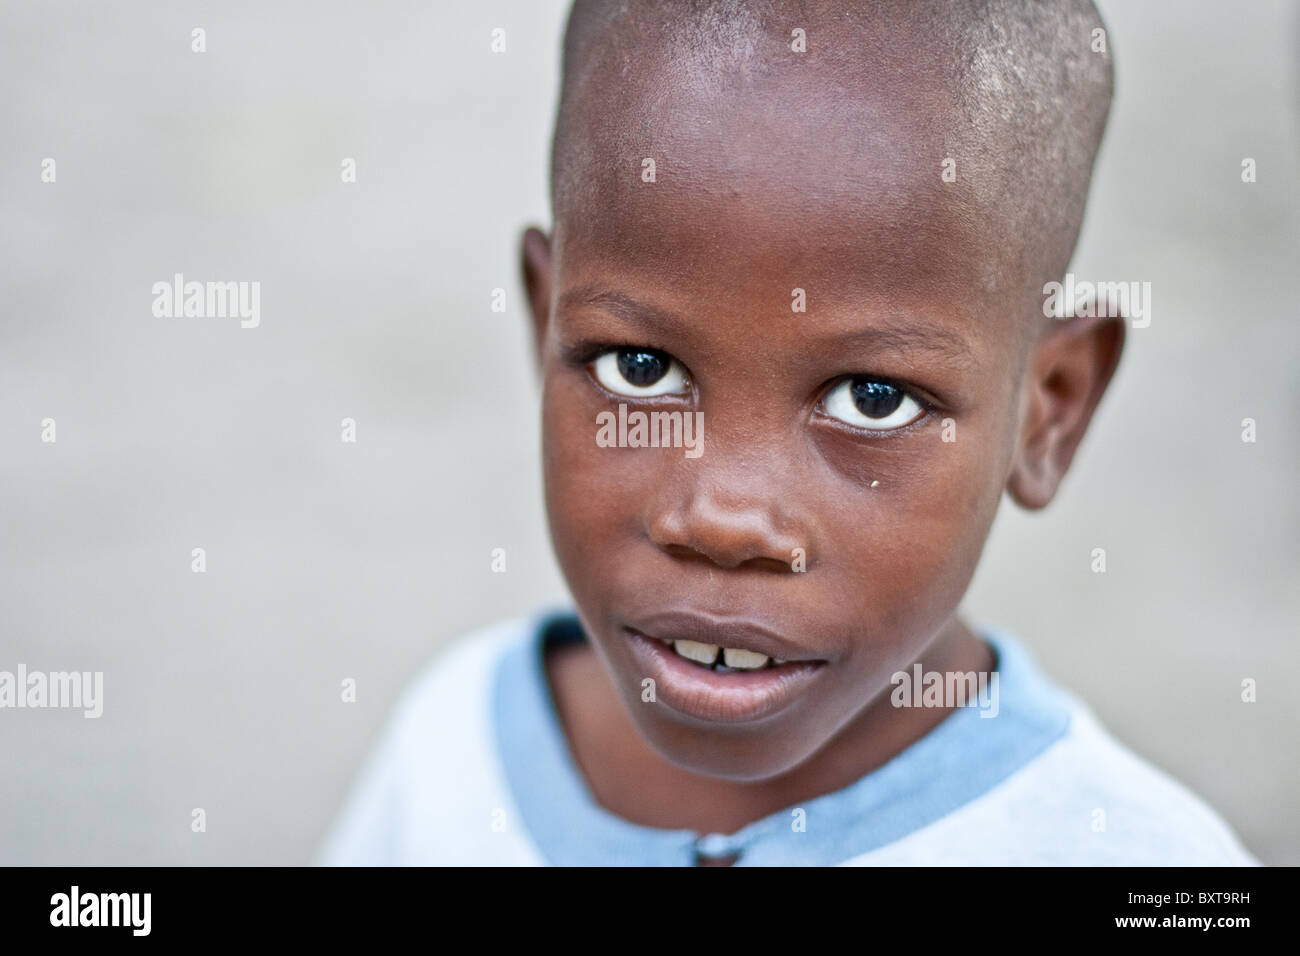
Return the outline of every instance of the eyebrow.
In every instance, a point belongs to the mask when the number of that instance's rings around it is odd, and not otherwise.
[[[922,352],[963,367],[968,366],[973,358],[969,344],[963,336],[945,327],[931,324],[891,324],[839,332],[827,331],[825,345],[838,349],[858,347],[876,351],[888,351],[904,355]],[[582,286],[567,291],[559,297],[558,308],[589,306],[597,307],[626,322],[664,334],[688,334],[693,324],[674,313],[649,305],[623,293],[595,286]]]

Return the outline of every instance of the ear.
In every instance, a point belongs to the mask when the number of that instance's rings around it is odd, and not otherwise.
[[[1028,364],[1019,448],[1006,488],[1017,503],[1030,510],[1042,509],[1052,500],[1118,364],[1125,339],[1125,319],[1117,317],[1078,317],[1061,321],[1036,344]]]
[[[521,248],[523,279],[529,303],[533,324],[535,352],[539,361],[549,319],[552,284],[552,263],[550,238],[538,228],[530,227],[523,234]]]

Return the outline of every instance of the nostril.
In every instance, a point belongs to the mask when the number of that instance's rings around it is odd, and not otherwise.
[[[741,568],[774,573],[783,573],[793,571],[792,564],[765,557],[757,557],[744,562],[740,565]]]
[[[715,567],[722,567],[728,570],[749,570],[773,573],[784,573],[794,571],[793,562],[786,562],[766,556],[757,556],[733,560],[723,560],[719,557],[684,545],[669,544],[661,546],[663,551],[679,561],[705,563]]]
[[[711,559],[703,553],[683,545],[671,544],[662,546],[662,550],[677,560],[686,561],[695,561],[713,563]]]

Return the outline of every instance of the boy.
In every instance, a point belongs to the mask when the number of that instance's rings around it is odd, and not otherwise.
[[[542,376],[544,466],[550,533],[575,606],[504,624],[457,646],[408,690],[323,854],[324,863],[772,865],[776,864],[1253,864],[1212,809],[1109,737],[1084,705],[1046,679],[1013,635],[972,631],[956,614],[1005,489],[1024,508],[1048,505],[1116,368],[1125,336],[1122,317],[1044,317],[1043,287],[1063,275],[1073,251],[1111,94],[1111,63],[1089,0],[752,3],[733,0],[577,0],[565,34],[563,85],[552,155],[553,234],[525,233],[522,258]]]

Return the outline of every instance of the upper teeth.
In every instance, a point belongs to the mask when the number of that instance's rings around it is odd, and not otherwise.
[[[688,640],[678,640],[673,642],[673,647],[678,654],[691,660],[707,665],[712,665],[718,656],[719,646]]]
[[[725,648],[723,654],[725,665],[732,668],[750,670],[765,667],[769,660],[767,655],[743,649]]]
[[[681,656],[707,666],[712,666],[717,662],[719,650],[722,650],[723,664],[729,668],[739,670],[756,670],[767,666],[769,659],[767,655],[743,649],[733,648],[721,648],[717,645],[685,640],[673,641],[674,650]]]

